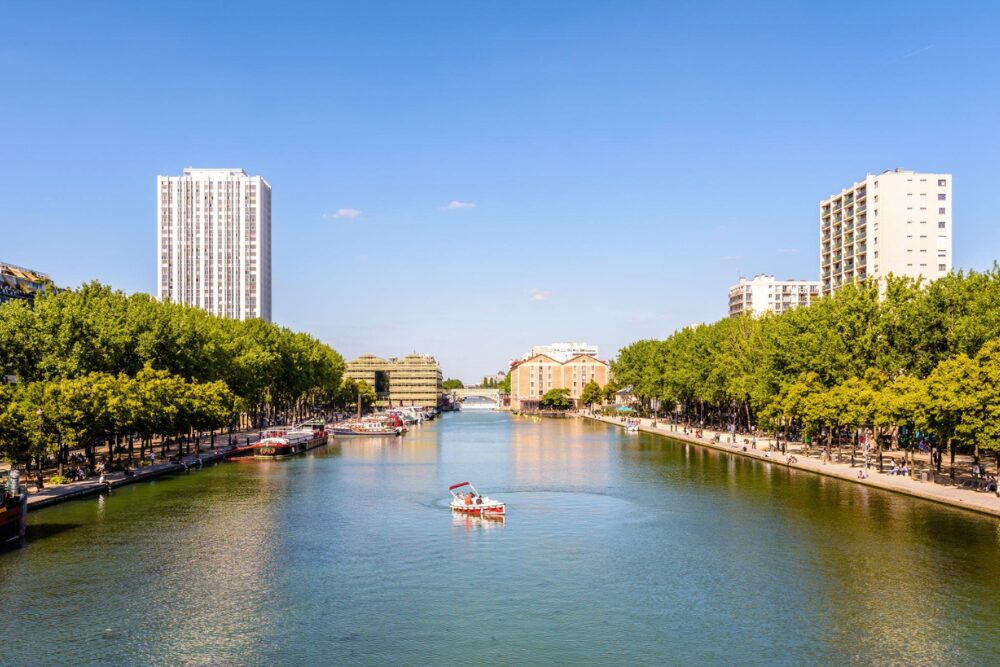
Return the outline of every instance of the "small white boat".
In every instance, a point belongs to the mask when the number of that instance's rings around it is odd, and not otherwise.
[[[449,486],[453,498],[450,504],[452,511],[484,517],[505,517],[505,503],[479,494],[469,481]],[[456,489],[468,486],[471,492],[461,493],[456,493]]]

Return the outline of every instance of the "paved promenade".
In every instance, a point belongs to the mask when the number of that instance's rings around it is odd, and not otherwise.
[[[105,475],[105,483],[101,484],[98,477],[91,477],[84,480],[58,485],[47,485],[42,491],[30,493],[28,499],[28,511],[35,510],[55,504],[104,492],[110,487],[112,489],[138,482],[150,480],[168,474],[181,472],[198,466],[197,456],[193,454],[181,458],[181,463],[159,463],[136,468],[131,477],[122,472]],[[229,447],[203,451],[201,455],[202,466],[222,459]]]
[[[1000,497],[991,492],[981,492],[928,482],[918,481],[907,476],[879,473],[876,466],[869,469],[870,477],[858,479],[860,465],[852,467],[849,463],[826,463],[798,452],[788,452],[797,459],[794,463],[788,463],[788,457],[777,451],[767,451],[775,444],[770,438],[757,438],[757,450],[743,444],[743,438],[748,436],[737,435],[737,443],[726,443],[727,433],[703,429],[701,438],[685,433],[680,426],[677,431],[670,430],[670,425],[661,422],[655,427],[651,426],[652,419],[640,419],[640,431],[661,435],[678,440],[763,461],[768,463],[811,472],[868,486],[887,490],[1000,517]],[[583,415],[587,418],[624,428],[623,424],[618,417],[608,417]],[[716,434],[720,435],[720,443],[713,442]],[[902,457],[902,452],[895,452],[896,457]]]
[[[99,477],[95,476],[79,481],[58,485],[47,484],[41,491],[29,491],[28,500],[28,510],[32,511],[67,501],[94,495],[107,491],[108,487],[112,489],[138,482],[146,481],[169,474],[181,472],[198,466],[198,457],[193,454],[182,456],[179,463],[163,462],[152,465],[143,465],[136,468],[131,476],[118,472],[106,475],[104,484],[100,483]],[[202,465],[216,462],[222,459],[228,451],[229,445],[218,445],[215,449],[203,448],[201,452]],[[234,435],[234,441],[256,441],[259,437],[258,433],[241,432]],[[33,479],[24,479],[29,488],[33,488]]]

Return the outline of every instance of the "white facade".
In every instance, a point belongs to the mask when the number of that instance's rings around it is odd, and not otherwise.
[[[812,280],[778,280],[772,275],[757,275],[751,280],[741,277],[738,283],[729,288],[729,316],[734,318],[746,313],[758,316],[766,312],[782,313],[793,308],[810,305],[820,294],[820,282]]]
[[[238,319],[271,319],[271,187],[261,176],[248,176],[243,169],[198,169],[186,168],[181,176],[157,176],[157,212],[158,298],[200,307],[215,315]]]
[[[545,355],[557,361],[563,363],[576,356],[581,355],[587,355],[598,358],[598,347],[584,342],[565,342],[563,343],[554,343],[550,345],[533,346],[530,352],[522,355],[521,359],[526,360],[538,355]]]
[[[913,277],[930,281],[949,273],[952,268],[952,178],[950,174],[922,173],[898,169],[869,176],[820,203],[820,276],[823,296],[829,294],[845,284],[871,277],[879,280],[889,275]]]

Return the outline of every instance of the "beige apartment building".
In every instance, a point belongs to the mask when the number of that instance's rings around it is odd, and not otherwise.
[[[822,295],[828,295],[843,285],[868,278],[882,279],[890,274],[931,281],[949,273],[952,268],[952,174],[926,173],[896,169],[876,175],[870,175],[820,203],[820,278]]]
[[[440,366],[433,356],[429,355],[412,354],[400,359],[395,358],[383,359],[367,353],[347,363],[346,376],[356,380],[364,381],[375,390],[378,407],[398,407],[411,406],[438,407],[444,394],[443,386],[443,377]]]
[[[767,312],[782,313],[794,308],[807,306],[820,296],[820,282],[813,280],[778,280],[772,275],[757,275],[751,280],[741,277],[738,283],[729,288],[729,317],[738,317],[745,313],[758,316]]]
[[[602,387],[606,386],[609,380],[610,370],[609,364],[591,355],[581,354],[562,361],[543,354],[538,354],[513,362],[511,369],[511,410],[527,410],[539,408],[541,398],[549,390],[559,388],[569,389],[570,396],[579,406],[579,399],[584,386],[592,380]]]

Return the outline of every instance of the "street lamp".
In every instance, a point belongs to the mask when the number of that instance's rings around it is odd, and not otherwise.
[[[36,486],[36,490],[40,492],[44,487],[42,469],[42,458],[41,454],[38,454],[36,460],[37,467]],[[44,414],[42,409],[38,408],[36,412],[39,422],[39,431],[40,435],[44,440]]]

